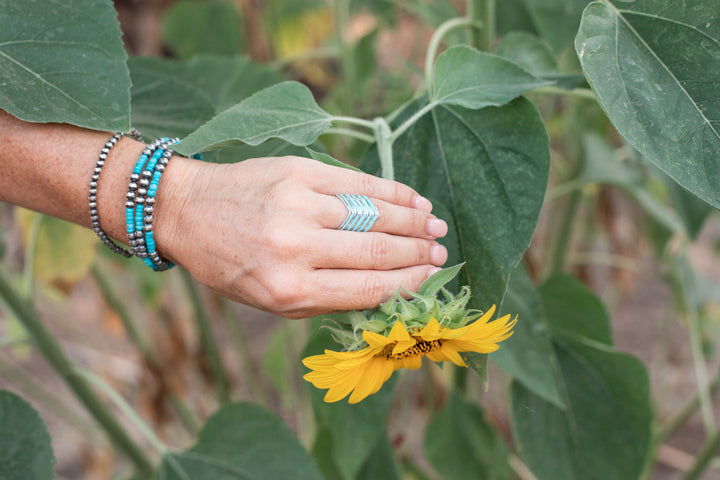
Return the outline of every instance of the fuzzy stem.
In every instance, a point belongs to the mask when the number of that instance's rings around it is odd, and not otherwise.
[[[375,128],[375,137],[379,154],[382,171],[382,178],[394,180],[393,146],[392,132],[386,120],[381,117],[379,117],[374,120]]]
[[[375,129],[375,122],[355,117],[341,116],[332,116],[331,119],[332,122],[341,122],[348,123],[364,127],[374,131]]]
[[[470,18],[462,17],[456,17],[443,22],[433,34],[428,45],[425,61],[424,71],[425,77],[425,82],[429,91],[433,81],[434,63],[440,44],[447,33],[456,28],[468,26],[478,29],[482,27],[482,23]]]
[[[344,128],[334,127],[336,128],[329,128],[322,133],[325,134],[334,134],[347,136],[362,140],[368,143],[372,143],[375,142],[375,138],[372,136],[355,130]]]
[[[213,336],[211,328],[208,321],[208,316],[202,302],[197,288],[190,274],[186,270],[181,269],[181,275],[189,294],[189,298],[193,309],[195,323],[199,334],[202,349],[206,355],[208,355],[211,367],[218,390],[218,400],[223,404],[229,401],[230,397],[230,382],[229,377],[224,367],[219,347]]]
[[[436,102],[430,102],[414,114],[402,124],[395,130],[391,134],[389,138],[390,142],[394,142],[398,138],[408,129],[423,116],[437,106],[439,104]]]
[[[565,89],[555,86],[543,86],[541,87],[537,87],[526,93],[529,94],[540,94],[564,96],[574,98],[592,100],[597,100],[592,90],[585,88],[576,88],[571,90]]]
[[[95,393],[90,387],[87,381],[75,371],[73,365],[53,336],[47,331],[34,310],[28,303],[24,302],[11,286],[4,275],[0,273],[0,294],[9,309],[23,325],[33,339],[39,350],[48,362],[61,376],[71,390],[104,429],[108,436],[115,445],[129,457],[143,476],[148,476],[153,469],[153,465],[143,449],[133,441],[101,399]]]

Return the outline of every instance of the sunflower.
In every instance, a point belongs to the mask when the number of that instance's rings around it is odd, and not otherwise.
[[[495,309],[495,305],[473,323],[456,329],[441,326],[434,317],[421,329],[407,329],[402,321],[397,321],[392,327],[387,337],[367,330],[361,336],[368,346],[359,350],[340,352],[325,350],[325,354],[308,357],[303,360],[304,365],[312,370],[303,377],[319,389],[329,389],[324,398],[325,402],[336,402],[350,394],[349,403],[353,404],[378,391],[396,369],[420,369],[423,356],[435,362],[449,361],[461,367],[467,367],[459,352],[491,353],[499,348],[497,344],[511,336],[517,317],[511,321],[509,314],[490,322]]]

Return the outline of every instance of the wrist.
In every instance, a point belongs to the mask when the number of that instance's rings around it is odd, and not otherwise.
[[[176,264],[182,264],[189,253],[188,239],[193,227],[184,214],[188,212],[188,205],[192,198],[195,184],[198,178],[203,162],[173,154],[161,178],[156,197],[153,229],[158,253],[164,258]]]

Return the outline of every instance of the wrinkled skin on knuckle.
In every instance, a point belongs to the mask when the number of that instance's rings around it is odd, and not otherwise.
[[[359,308],[366,308],[370,306],[375,306],[385,300],[389,295],[388,286],[383,277],[378,273],[372,273],[365,278],[364,281],[358,283],[358,288],[355,297],[357,298]]]
[[[361,259],[371,269],[381,268],[388,256],[390,250],[388,237],[381,235],[368,235],[362,250]]]

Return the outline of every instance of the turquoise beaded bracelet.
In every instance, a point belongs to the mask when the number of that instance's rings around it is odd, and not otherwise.
[[[162,271],[174,267],[172,263],[162,258],[157,251],[152,227],[155,199],[160,179],[173,153],[169,147],[180,140],[176,138],[171,139],[164,137],[154,141],[144,149],[136,164],[130,177],[126,206],[126,223],[129,242],[135,253],[147,265],[155,271]]]

